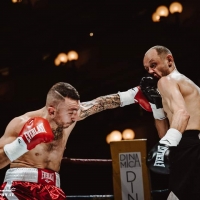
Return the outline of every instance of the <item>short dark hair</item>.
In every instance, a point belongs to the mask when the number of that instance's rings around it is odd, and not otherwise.
[[[63,82],[59,82],[57,83],[52,86],[47,94],[47,98],[46,102],[47,104],[51,102],[51,103],[56,104],[57,104],[58,101],[64,101],[64,98],[67,97],[74,100],[80,100],[80,96],[78,92],[73,86],[68,83]]]

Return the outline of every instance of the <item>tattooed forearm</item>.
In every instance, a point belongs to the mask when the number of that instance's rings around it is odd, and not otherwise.
[[[91,115],[102,111],[108,109],[112,109],[120,106],[120,98],[118,94],[111,94],[113,95],[108,95],[99,97],[91,101],[81,103],[81,107],[80,118],[84,118]]]

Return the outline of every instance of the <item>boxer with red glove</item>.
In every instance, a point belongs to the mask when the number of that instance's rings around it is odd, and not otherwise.
[[[47,143],[53,141],[54,137],[53,133],[48,121],[45,119],[40,117],[36,117],[28,120],[24,125],[17,138],[11,143],[4,146],[4,151],[7,156],[11,162],[15,160],[27,152],[32,149],[37,145],[41,143]]]
[[[120,97],[121,107],[135,103],[137,103],[144,109],[149,112],[152,112],[151,106],[147,99],[146,98],[143,94],[139,86],[132,88],[125,92],[118,92],[118,94]]]

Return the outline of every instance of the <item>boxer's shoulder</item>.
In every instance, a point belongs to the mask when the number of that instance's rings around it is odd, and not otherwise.
[[[21,116],[17,117],[14,117],[8,124],[5,130],[5,134],[3,135],[14,135],[12,136],[16,135],[16,137],[22,128],[25,122],[25,118],[24,120]]]
[[[5,131],[5,134],[14,135],[16,135],[17,136],[27,121],[32,118],[40,116],[40,114],[39,113],[35,111],[30,111],[32,112],[28,112],[24,114],[13,118],[8,124]]]

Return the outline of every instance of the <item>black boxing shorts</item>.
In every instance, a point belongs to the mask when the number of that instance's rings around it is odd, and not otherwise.
[[[198,130],[188,130],[183,133],[183,134],[182,138],[178,146],[171,153],[171,165],[170,169],[169,186],[169,191],[171,191],[177,196],[179,200],[189,200],[187,199],[196,200],[200,200],[200,131]]]

